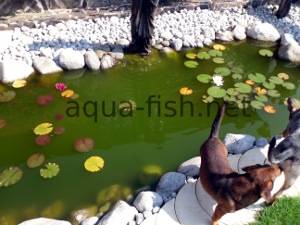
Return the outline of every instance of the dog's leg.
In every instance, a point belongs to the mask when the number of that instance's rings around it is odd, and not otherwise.
[[[227,213],[232,212],[235,210],[235,205],[233,201],[231,200],[225,202],[219,203],[218,204],[216,208],[212,217],[212,225],[219,225],[219,221],[222,217],[224,215]]]

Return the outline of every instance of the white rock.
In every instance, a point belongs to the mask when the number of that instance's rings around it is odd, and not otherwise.
[[[230,31],[226,31],[224,32],[220,32],[216,33],[216,39],[219,40],[227,42],[233,41],[234,39],[233,33]]]
[[[278,31],[272,24],[268,23],[258,23],[254,25],[249,27],[247,30],[247,35],[252,38],[258,40],[262,41],[266,41],[275,42],[280,39],[280,35]]]
[[[74,49],[64,49],[60,52],[59,57],[59,63],[61,67],[68,70],[72,70],[81,69],[85,66],[85,62],[83,54],[81,52],[73,50]]]
[[[19,79],[25,79],[29,77],[30,75],[34,73],[34,69],[26,63],[22,61],[9,59],[5,59],[1,62],[0,63],[0,79],[3,83],[7,83],[12,82]]]
[[[171,45],[176,51],[180,51],[182,49],[183,43],[181,39],[174,39],[173,41],[172,39]]]
[[[92,70],[96,70],[100,69],[100,61],[98,56],[94,51],[90,50],[91,51],[87,51],[84,56],[85,62],[85,63],[87,67],[88,68]]]
[[[150,211],[155,207],[159,207],[163,204],[163,200],[161,196],[158,193],[150,191],[143,191],[145,192],[140,192],[134,201],[133,204],[137,209],[139,212]]]
[[[33,61],[33,65],[36,70],[43,75],[56,73],[64,71],[51,59],[46,57],[35,57]]]
[[[142,213],[139,213],[135,215],[135,218],[136,224],[140,225],[138,224],[140,224],[144,221],[144,217]]]
[[[105,70],[110,68],[114,66],[115,62],[115,61],[111,55],[104,55],[102,59],[101,60],[101,69]]]
[[[9,46],[12,42],[13,32],[12,30],[3,30],[5,31],[0,31],[0,53],[4,50],[9,47]]]
[[[233,32],[234,38],[238,40],[242,40],[246,39],[247,35],[246,37],[246,31],[245,27],[241,26],[242,25],[238,25],[234,28]]]
[[[118,60],[122,60],[124,57],[124,53],[122,48],[118,47],[116,48],[114,48],[110,54],[112,57]]]
[[[230,133],[225,136],[224,143],[227,146],[229,153],[236,154],[242,154],[253,147],[255,142],[256,138],[250,135],[244,134],[234,134]]]
[[[40,48],[40,55],[43,56],[47,57],[52,59],[53,57],[52,49],[49,47],[48,48],[42,47],[44,48]]]
[[[202,157],[198,156],[184,162],[178,167],[177,172],[179,172],[185,174],[187,176],[194,177],[199,175],[200,166],[201,162],[201,158]]]
[[[278,51],[278,56],[283,59],[288,60],[293,62],[298,63],[300,62],[300,46],[295,40],[291,34],[284,34],[282,37],[281,41],[281,45]]]
[[[50,219],[46,218],[37,218],[35,219],[30,220],[26,221],[25,221],[19,224],[20,225],[71,225],[71,223],[67,221],[59,220]]]
[[[118,201],[112,209],[112,210],[107,213],[99,222],[98,225],[113,225],[111,224],[120,225],[126,225],[130,222],[133,221],[135,216],[138,212],[135,208],[127,204],[126,202],[122,201]]]
[[[96,223],[99,219],[99,218],[95,216],[93,217],[88,218],[83,221],[82,221],[80,225],[95,225]]]

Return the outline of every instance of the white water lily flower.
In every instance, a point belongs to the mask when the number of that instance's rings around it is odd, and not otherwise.
[[[213,83],[217,86],[223,86],[224,82],[223,77],[219,75],[213,75],[212,80],[213,78]]]

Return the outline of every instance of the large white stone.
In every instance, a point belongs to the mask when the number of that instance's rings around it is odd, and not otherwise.
[[[60,72],[64,71],[51,59],[46,57],[36,57],[33,61],[33,65],[36,70],[40,73],[44,75],[49,74],[51,74]]]
[[[139,212],[150,211],[155,207],[159,207],[163,204],[163,200],[161,196],[158,193],[150,191],[143,191],[145,192],[140,192],[133,202],[133,204],[137,209]]]
[[[238,40],[243,40],[247,38],[246,34],[246,30],[245,27],[241,26],[242,25],[238,25],[234,28],[233,32],[234,38]]]
[[[278,31],[272,24],[268,23],[257,23],[252,26],[250,26],[247,30],[247,35],[252,38],[258,40],[262,41],[266,41],[275,42],[280,39],[280,34]]]
[[[157,216],[156,223],[156,225],[180,225],[180,224],[176,215],[175,208],[175,199],[172,199],[163,206],[160,210]]]
[[[300,46],[295,40],[292,35],[288,34],[284,34],[282,37],[280,47],[278,51],[278,56],[282,59],[288,60],[292,62],[299,63],[300,61]]]
[[[84,56],[86,65],[87,67],[88,68],[92,70],[96,70],[100,69],[100,61],[98,55],[93,51],[87,51]]]
[[[177,171],[191,177],[199,176],[200,166],[201,162],[201,158],[202,157],[198,156],[184,162],[178,167]]]
[[[35,219],[30,220],[26,221],[25,221],[19,224],[20,225],[71,225],[71,223],[67,221],[59,220],[50,219],[46,218],[37,218]]]
[[[9,46],[12,42],[13,31],[11,30],[2,30],[4,31],[0,31],[0,53],[8,47],[9,47]]]
[[[114,66],[115,62],[114,58],[110,55],[104,55],[101,60],[101,69],[105,70],[110,68]]]
[[[158,214],[155,214],[150,216],[142,222],[141,225],[156,225],[157,215]]]
[[[81,69],[85,66],[85,62],[83,54],[79,51],[76,51],[72,49],[62,49],[59,55],[59,63],[61,67],[68,70],[72,70]]]
[[[26,63],[23,61],[14,60],[10,59],[5,59],[4,61],[0,62],[0,79],[3,83],[7,83],[12,82],[19,79],[25,79],[29,77],[30,75],[34,73],[34,69]]]

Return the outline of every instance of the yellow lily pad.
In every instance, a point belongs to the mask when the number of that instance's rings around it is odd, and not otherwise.
[[[75,94],[73,90],[69,89],[66,90],[61,93],[61,96],[67,98],[72,98],[70,97],[74,96],[74,94]]]
[[[185,96],[190,95],[194,92],[193,91],[191,88],[187,87],[182,87],[182,89],[181,87],[179,91],[180,93],[180,94]]]
[[[104,166],[104,159],[98,156],[93,156],[91,157],[90,157],[85,161],[84,166],[85,169],[90,172],[97,172],[102,170]]]
[[[265,107],[264,105],[264,111],[270,114],[272,114],[276,113],[276,108],[275,110],[274,106],[270,105],[266,105]]]
[[[26,86],[27,82],[26,80],[17,80],[13,82],[12,85],[13,88],[21,88],[25,86]]]
[[[33,134],[40,135],[46,135],[52,132],[53,130],[53,124],[47,122],[45,123],[39,124],[38,126],[34,128],[33,132],[35,133]]]
[[[214,44],[213,47],[213,49],[221,51],[223,51],[227,48],[223,45],[219,44]]]

